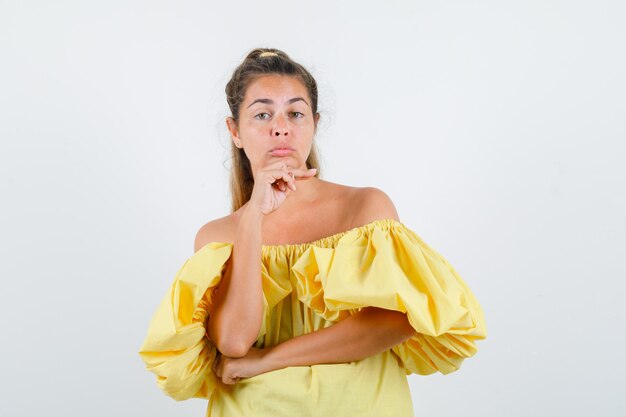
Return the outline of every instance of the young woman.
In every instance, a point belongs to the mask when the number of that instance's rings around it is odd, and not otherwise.
[[[373,187],[353,187],[321,180],[314,138],[319,120],[317,86],[309,72],[279,49],[253,49],[234,72],[225,89],[232,116],[225,121],[232,137],[232,213],[204,224],[195,237],[195,253],[184,262],[152,321],[140,353],[149,370],[156,374],[159,386],[176,401],[194,397],[209,399],[207,416],[324,416],[414,416],[406,374],[450,373],[460,368],[461,362],[477,352],[475,341],[487,337],[482,308],[452,265],[400,221],[393,203],[383,191]]]

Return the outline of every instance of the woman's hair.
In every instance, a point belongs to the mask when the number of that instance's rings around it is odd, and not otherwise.
[[[249,85],[257,78],[264,75],[275,74],[285,75],[298,77],[308,91],[313,116],[317,115],[318,94],[317,83],[311,74],[301,65],[293,60],[284,52],[278,49],[256,48],[249,52],[242,63],[234,70],[231,78],[227,84],[225,90],[228,104],[234,120],[237,125],[239,124],[240,108]],[[254,184],[254,180],[249,160],[245,153],[243,148],[237,148],[231,140],[232,165],[230,178],[231,206],[232,212],[236,211],[250,199]],[[306,168],[317,168],[316,176],[320,176],[320,170],[315,141],[313,141],[309,156],[306,161]],[[314,130],[317,131],[317,123]]]

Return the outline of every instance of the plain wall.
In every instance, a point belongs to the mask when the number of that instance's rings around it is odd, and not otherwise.
[[[459,371],[449,375],[409,376],[416,416],[625,416],[625,364],[620,353],[625,345],[625,214],[626,8],[620,1],[465,1],[241,2],[159,1],[0,1],[0,149],[1,235],[0,369],[2,376],[1,416],[203,416],[207,405],[201,399],[177,403],[163,394],[137,354],[151,317],[183,261],[192,254],[195,232],[206,222],[229,213],[225,85],[235,67],[252,47],[280,48],[311,70],[320,85],[321,126],[317,139],[322,158],[322,178],[346,185],[379,187],[393,199],[401,220],[453,263],[484,307],[489,336]]]

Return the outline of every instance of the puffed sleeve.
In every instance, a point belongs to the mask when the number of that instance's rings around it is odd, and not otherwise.
[[[232,252],[232,243],[212,242],[200,249],[180,267],[169,290],[157,309],[150,323],[147,335],[139,352],[148,370],[156,374],[159,387],[168,395],[176,400],[184,400],[192,397],[209,398],[216,386],[218,378],[213,374],[211,366],[217,355],[217,349],[207,335],[206,325],[214,291],[220,282],[228,260]]]
[[[458,370],[463,360],[472,356],[477,352],[476,341],[487,337],[487,333],[482,308],[469,288],[449,262],[440,254],[428,245],[414,232],[400,222],[393,219],[383,219],[353,230],[342,236],[333,249],[311,246],[306,250],[293,266],[299,299],[326,320],[337,322],[367,306],[372,306],[405,313],[416,334],[392,349],[408,373],[427,375],[438,371],[445,374]]]

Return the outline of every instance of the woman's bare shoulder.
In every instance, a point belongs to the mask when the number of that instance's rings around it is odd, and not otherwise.
[[[328,191],[325,194],[329,196],[334,195],[334,200],[341,201],[341,205],[346,209],[341,211],[351,213],[351,220],[349,228],[358,227],[379,219],[391,219],[400,220],[395,206],[389,195],[379,188],[370,186],[365,186],[361,187],[329,182],[325,182]]]
[[[335,201],[340,201],[346,212],[352,212],[352,221],[350,227],[357,227],[378,219],[394,219],[399,220],[395,206],[389,195],[379,188],[370,186],[353,186],[325,181],[324,184],[326,189],[324,195]]]
[[[330,208],[332,212],[337,214],[337,221],[330,226],[328,230],[346,230],[366,224],[378,219],[398,218],[398,214],[392,201],[385,192],[375,187],[359,187],[326,181],[323,181],[324,187],[322,191],[323,198],[322,207]],[[208,222],[199,229],[195,237],[194,248],[196,252],[210,242],[232,243],[238,223],[240,215],[243,211],[243,207],[235,212]]]
[[[236,213],[231,213],[231,214],[212,220],[203,225],[198,231],[195,237],[194,244],[194,251],[196,252],[210,242],[218,242],[231,243],[232,232],[234,225]]]
[[[353,199],[353,203],[356,210],[353,218],[352,227],[357,227],[381,219],[389,219],[400,220],[395,205],[389,195],[379,188],[373,187],[360,187],[354,192]]]

